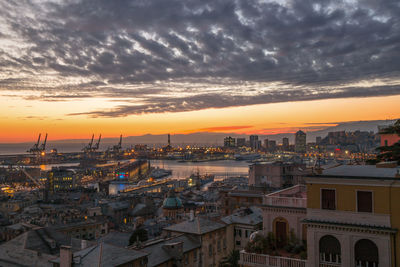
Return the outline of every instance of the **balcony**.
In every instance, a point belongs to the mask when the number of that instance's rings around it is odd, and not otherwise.
[[[274,256],[263,254],[248,253],[244,251],[241,251],[240,254],[239,264],[243,266],[256,267],[306,267],[307,260],[304,260],[284,257]]]
[[[288,188],[269,194],[264,197],[263,205],[276,206],[287,207],[302,208],[307,208],[307,203],[306,190],[304,185],[297,185],[292,187]]]

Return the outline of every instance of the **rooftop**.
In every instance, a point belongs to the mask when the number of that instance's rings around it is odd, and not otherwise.
[[[256,207],[248,207],[250,208],[246,208],[239,210],[233,214],[222,218],[221,220],[227,224],[231,224],[235,223],[237,224],[256,225],[263,222],[262,214],[262,210],[260,208]]]
[[[164,230],[175,232],[194,234],[200,235],[220,229],[225,227],[225,224],[219,223],[206,218],[200,217],[196,217],[192,220],[193,221],[189,220],[176,224],[172,225],[168,227],[164,228]]]
[[[322,174],[317,176],[341,177],[368,178],[375,178],[383,179],[387,178],[396,179],[396,175],[399,171],[399,167],[395,168],[380,168],[373,165],[343,165],[324,170]]]
[[[147,253],[131,249],[127,249],[115,246],[105,243],[101,243],[94,246],[89,247],[80,251],[73,253],[74,266],[102,266],[106,267],[111,266],[117,266],[131,262],[147,255]],[[61,258],[57,258],[51,262],[59,263]]]
[[[147,267],[157,266],[172,259],[174,257],[168,253],[169,252],[162,247],[169,244],[183,242],[183,253],[188,252],[196,248],[200,248],[201,246],[199,241],[193,238],[191,238],[185,235],[182,235],[168,239],[164,239],[153,242],[149,242],[140,249],[148,254],[148,261]]]

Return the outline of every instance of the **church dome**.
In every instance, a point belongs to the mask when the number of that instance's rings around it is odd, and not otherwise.
[[[170,190],[167,197],[164,201],[163,204],[163,208],[170,209],[178,209],[183,208],[182,202],[175,194],[174,190]]]

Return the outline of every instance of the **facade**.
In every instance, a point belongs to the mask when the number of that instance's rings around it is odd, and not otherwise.
[[[299,130],[299,131],[295,133],[295,152],[300,153],[306,153],[306,135],[303,131]]]
[[[249,166],[249,186],[260,187],[280,188],[286,186],[291,186],[303,182],[304,176],[308,174],[305,164],[300,164],[288,162],[269,162],[265,163],[255,163]]]
[[[251,190],[220,190],[220,208],[222,215],[226,216],[232,214],[236,210],[240,208],[246,207],[250,207],[256,205],[262,205],[263,194],[262,192]]]
[[[345,165],[326,170],[321,174],[307,177],[307,216],[305,222],[307,226],[308,266],[399,266],[400,254],[399,234],[400,224],[400,210],[397,205],[400,201],[400,177],[396,168],[379,168],[375,166],[359,165]]]
[[[380,146],[391,146],[396,143],[399,142],[400,142],[400,136],[397,134],[380,134],[381,141]]]
[[[307,200],[306,185],[297,185],[292,187],[288,188],[266,195],[263,202],[263,230],[265,237],[268,233],[272,232],[278,241],[278,245],[282,247],[285,245],[291,233],[292,233],[300,240],[306,240],[306,235],[307,233],[305,225],[303,221],[306,217],[306,208]]]
[[[268,151],[271,152],[275,152],[276,150],[276,141],[274,140],[269,140],[268,143]]]
[[[47,185],[50,192],[62,191],[66,191],[74,189],[76,185],[76,176],[74,171],[65,169],[53,168],[48,174],[47,181]]]
[[[282,150],[284,151],[288,151],[289,149],[289,139],[287,138],[283,138],[282,141]]]
[[[201,266],[200,256],[201,254],[201,246],[200,242],[196,239],[191,238],[186,235],[180,235],[169,238],[154,240],[148,242],[136,248],[148,254],[148,259],[147,266],[150,267],[189,266]]]
[[[255,150],[259,149],[259,145],[258,136],[256,135],[250,135],[250,145],[251,149]]]
[[[55,227],[56,230],[63,233],[70,237],[75,238],[87,240],[92,240],[100,238],[108,233],[108,225],[106,221],[87,220],[87,221],[66,224],[61,226]]]
[[[194,266],[217,266],[222,260],[225,257],[233,250],[233,227],[225,224],[201,217],[196,217],[191,220],[185,221],[178,224],[172,225],[163,229],[164,236],[170,237],[179,236],[184,234],[194,239],[199,240],[201,246],[199,254],[199,263]]]
[[[236,142],[235,138],[233,138],[230,136],[226,137],[224,139],[224,147],[231,147],[231,148],[236,146]]]
[[[261,208],[253,206],[248,208],[243,208],[230,215],[220,219],[227,224],[233,226],[233,230],[234,250],[243,250],[249,241],[251,234],[262,229],[262,224],[263,220]]]
[[[245,138],[238,138],[237,137],[236,142],[237,147],[242,147],[246,145],[246,141]]]

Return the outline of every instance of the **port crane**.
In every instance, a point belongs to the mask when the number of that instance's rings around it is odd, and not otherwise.
[[[39,145],[41,136],[41,134],[40,132],[38,138],[37,142],[26,152],[32,153],[36,153],[39,149]]]
[[[45,152],[47,140],[48,135],[47,132],[44,140],[42,144],[40,145],[41,134],[40,132],[37,141],[27,152],[34,154],[40,154],[44,152]]]
[[[91,140],[88,145],[83,148],[82,150],[87,153],[92,152],[94,152],[99,149],[99,147],[101,140],[101,135],[100,133],[99,138],[97,142],[93,146],[94,139],[94,135],[93,133]]]
[[[97,142],[93,148],[93,151],[95,151],[99,149],[99,147],[101,139],[101,135],[100,133],[99,138]]]
[[[46,146],[48,134],[46,133],[44,141],[41,146],[40,148],[40,152],[44,152],[46,148]]]
[[[120,136],[119,142],[118,144],[113,146],[112,150],[116,152],[120,150],[121,148],[122,150],[122,133]]]
[[[82,151],[86,152],[90,152],[91,151],[94,139],[94,135],[93,133],[91,140],[88,145],[83,148]]]

